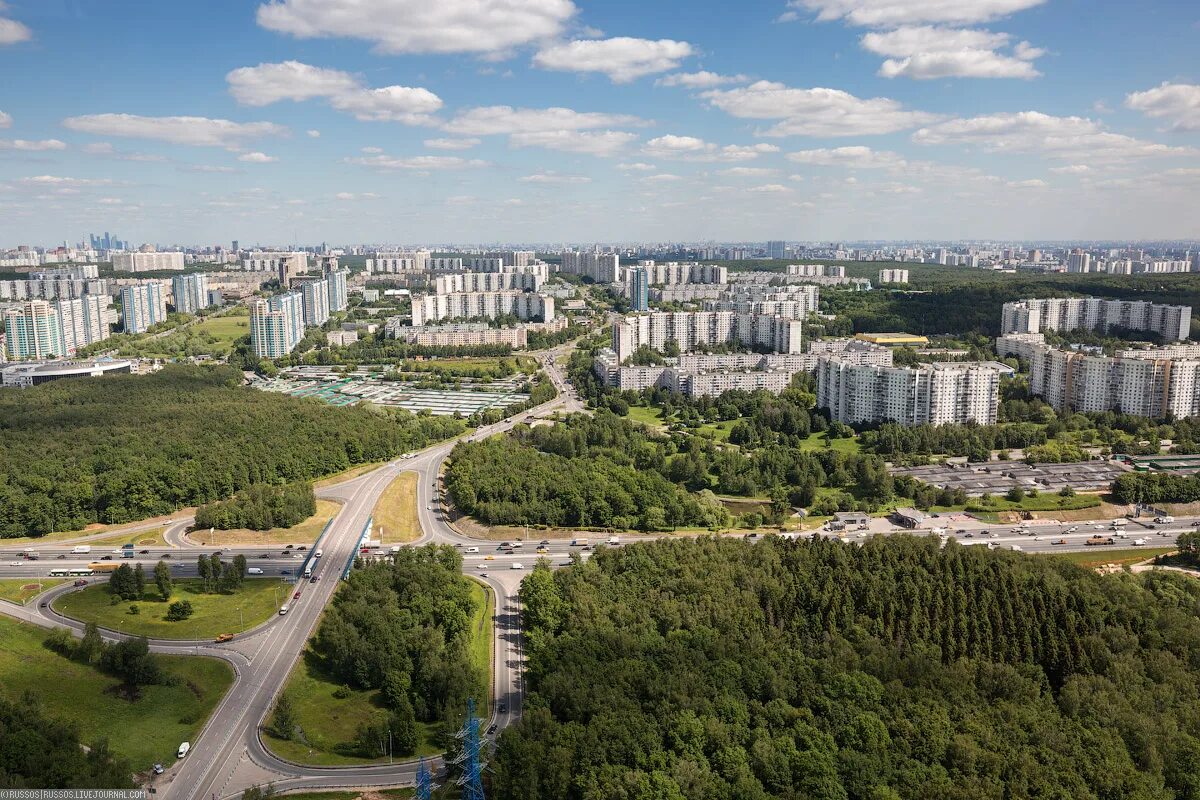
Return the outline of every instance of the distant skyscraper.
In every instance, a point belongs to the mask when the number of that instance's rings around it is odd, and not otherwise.
[[[786,242],[781,240],[771,240],[767,242],[767,257],[771,259],[782,259],[786,258]]]
[[[649,270],[645,267],[634,267],[629,270],[629,282],[631,302],[632,311],[648,311]]]
[[[201,273],[172,277],[172,286],[175,310],[180,313],[195,313],[208,306],[208,275]]]
[[[125,333],[142,333],[152,326],[166,320],[166,308],[162,284],[154,281],[143,284],[123,287],[121,293],[123,312],[123,329]]]
[[[3,312],[6,337],[6,347],[9,357],[14,360],[40,359],[67,356],[67,347],[63,336],[60,317],[56,308],[45,300],[34,300]]]

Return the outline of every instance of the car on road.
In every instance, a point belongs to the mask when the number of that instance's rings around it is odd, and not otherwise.
[[[68,557],[64,554],[61,554],[56,557],[59,560],[64,560]]]
[[[536,550],[536,554],[549,554],[550,551],[548,547],[540,546]]]
[[[985,529],[982,529],[977,533],[981,536],[985,536],[989,534],[989,530]]]
[[[497,724],[492,724],[487,730],[487,735],[491,736],[495,734],[498,728]]]
[[[18,561],[11,561],[13,562],[9,562],[9,566],[15,567],[19,567],[22,566],[22,562]]]
[[[1061,538],[1057,540],[1050,543],[1053,545],[1064,545],[1069,544],[1065,538]]]
[[[289,575],[291,574],[291,570],[289,569],[282,569],[279,574],[285,575]]]
[[[964,538],[974,538],[974,534],[969,531],[964,534]]]
[[[488,577],[488,573],[486,572],[481,572],[479,576],[479,577],[483,578],[487,578]]]
[[[542,546],[547,546],[551,544],[550,540],[546,539],[545,539],[538,543]]]
[[[263,553],[258,556],[259,559],[267,559],[271,557],[269,553]]]
[[[524,565],[519,562],[515,562],[510,565],[510,570],[520,570],[524,569]]]
[[[289,544],[283,549],[285,549],[289,550],[294,548],[294,546],[293,544]]]
[[[42,601],[39,605],[40,608],[44,608],[48,607],[48,602],[44,601]]]
[[[165,553],[160,557],[163,559],[171,559],[172,557],[173,556],[169,553]]]
[[[87,586],[89,581],[81,579],[74,581],[73,586],[78,587]]]
[[[465,552],[470,553],[477,553],[479,552],[479,548],[477,546],[474,546],[466,548]]]
[[[492,554],[488,554],[490,555],[484,556],[485,560],[495,560],[495,556]]]
[[[215,642],[218,643],[223,643],[231,640],[234,638],[234,634],[228,633],[222,633],[216,637]]]
[[[307,546],[305,545],[301,545],[296,548],[299,551],[305,551],[307,550]]]
[[[506,713],[508,709],[507,708],[507,704],[503,702],[498,704],[497,709],[498,713]]]
[[[108,554],[105,555],[101,557],[101,560],[109,561],[112,560],[112,555]]]
[[[1105,527],[1101,524],[1094,524],[1092,527],[1095,529],[1100,530],[1104,528]]]
[[[139,554],[145,555],[150,553],[150,549],[143,549],[139,551]]]
[[[157,763],[153,765],[152,770],[154,774],[159,775],[163,774],[165,770],[161,763]]]
[[[296,591],[293,596],[293,600],[297,600],[301,597],[301,593],[300,591]]]
[[[318,576],[314,575],[310,578],[310,584],[318,582]]]

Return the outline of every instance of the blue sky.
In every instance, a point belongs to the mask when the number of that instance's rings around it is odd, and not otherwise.
[[[207,0],[7,0],[0,10],[0,246],[78,240],[88,232],[109,230],[139,242],[500,242],[968,238],[1200,238],[1195,199],[1200,188],[1200,6],[1193,2],[1028,0],[749,0],[743,3],[610,0]]]

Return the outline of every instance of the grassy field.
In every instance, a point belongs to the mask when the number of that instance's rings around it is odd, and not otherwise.
[[[1096,495],[1076,495],[1069,497],[1063,497],[1055,493],[1043,494],[1033,497],[1024,497],[1020,502],[1014,503],[1002,496],[992,496],[990,504],[983,504],[976,498],[966,504],[966,510],[975,511],[1000,512],[1005,511],[1041,511],[1076,510],[1101,507],[1101,498]]]
[[[386,758],[369,759],[337,752],[338,744],[353,740],[359,724],[373,716],[384,716],[386,712],[381,703],[378,692],[344,688],[324,671],[320,657],[307,649],[291,671],[284,689],[292,699],[294,712],[305,741],[279,739],[264,731],[261,735],[271,750],[279,756],[298,763],[322,766],[354,765],[386,762]],[[494,605],[490,594],[482,584],[471,580],[472,594],[479,609],[474,616],[472,630],[476,635],[471,647],[472,658],[487,671],[489,690],[491,678],[490,661]],[[429,726],[418,723],[421,735],[416,755],[431,755],[441,751],[432,740]],[[340,688],[346,696],[339,699],[334,695]]]
[[[141,698],[133,703],[109,691],[118,682],[92,667],[76,663],[43,647],[46,630],[0,618],[0,694],[16,699],[27,689],[41,696],[47,714],[72,721],[79,727],[85,743],[106,737],[114,751],[129,759],[135,769],[144,770],[154,763],[173,764],[176,749],[181,741],[192,741],[233,680],[233,671],[222,660],[177,656],[158,656],[168,673],[178,678],[177,685],[143,688]]]
[[[421,535],[421,529],[417,514],[417,486],[419,475],[414,472],[402,472],[391,483],[377,501],[372,514],[374,523],[380,531],[380,541],[389,544],[416,541]]]
[[[4,600],[18,604],[25,604],[33,597],[45,590],[66,582],[66,579],[43,578],[14,578],[12,579],[0,579],[0,600]]]
[[[807,450],[824,449],[827,445],[833,450],[844,453],[860,453],[861,447],[857,438],[845,438],[829,440],[825,439],[824,433],[812,433],[800,446],[800,450]]]
[[[1116,549],[1106,546],[1099,546],[1085,552],[1076,552],[1057,554],[1049,553],[1057,557],[1065,559],[1087,568],[1094,568],[1109,564],[1121,565],[1138,563],[1167,553],[1174,552],[1176,548],[1172,547],[1161,548],[1141,547],[1126,549]]]
[[[132,541],[137,537],[148,536],[161,531],[161,527],[165,527],[171,519],[194,512],[195,508],[187,508],[168,516],[160,517],[138,522],[130,522],[111,525],[92,524],[80,530],[55,532],[37,537],[0,538],[0,546],[9,547],[15,545],[50,543],[87,537],[113,532],[111,540]],[[162,523],[159,528],[150,527],[140,531],[122,533],[122,528],[143,524]],[[106,537],[102,542],[107,542],[111,539]]]
[[[696,435],[703,436],[709,436],[718,441],[725,442],[729,440],[730,432],[739,420],[726,420],[714,423],[706,423],[695,429]]]
[[[276,598],[286,600],[292,592],[291,585],[273,578],[247,578],[242,589],[230,594],[205,594],[200,592],[198,580],[193,579],[176,581],[170,602],[161,600],[152,580],[152,575],[148,575],[148,599],[132,602],[122,601],[113,606],[106,584],[96,585],[64,595],[55,600],[53,607],[64,615],[125,633],[165,639],[211,639],[222,633],[237,633],[262,623],[277,612]],[[189,600],[194,608],[194,615],[185,621],[171,622],[164,619],[169,603],[178,600]],[[130,606],[138,606],[139,614],[130,613]]]
[[[628,420],[639,423],[652,427],[659,428],[663,428],[663,411],[660,407],[630,406],[628,412]]]
[[[487,676],[487,684],[490,689],[492,677],[492,627],[495,614],[495,594],[483,584],[472,580],[473,597],[477,600],[476,609],[472,619],[472,630],[474,634],[471,650],[473,664]],[[484,717],[488,716],[490,706],[491,694],[489,690],[487,699],[482,705],[481,712]]]
[[[192,541],[207,545],[227,546],[244,544],[270,546],[282,544],[312,544],[328,522],[340,511],[341,504],[335,501],[318,499],[316,503],[317,510],[314,515],[289,528],[277,528],[266,531],[255,531],[242,529],[226,530],[216,530],[211,533],[206,529],[194,531],[188,536]]]
[[[197,330],[214,336],[229,343],[249,334],[249,316],[220,316],[210,318],[194,326]]]

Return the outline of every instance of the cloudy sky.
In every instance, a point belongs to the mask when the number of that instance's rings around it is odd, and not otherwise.
[[[1173,0],[651,0],[47,0],[6,0],[0,10],[0,245],[51,244],[105,229],[139,242],[452,242],[944,238],[1200,238],[1200,4]]]

